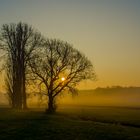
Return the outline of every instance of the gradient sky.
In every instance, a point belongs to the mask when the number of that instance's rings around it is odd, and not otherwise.
[[[84,88],[94,88],[98,86],[102,87],[107,86],[117,85],[128,86],[140,86],[140,0],[0,0],[0,25],[6,23],[17,22],[22,21],[32,25],[36,28],[45,36],[51,38],[58,38],[67,41],[72,44],[78,49],[86,55],[92,62],[95,68],[98,79],[96,82],[86,82],[82,83],[80,87]]]

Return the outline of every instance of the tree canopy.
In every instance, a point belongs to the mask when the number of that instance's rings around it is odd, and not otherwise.
[[[11,101],[13,108],[25,108],[27,107],[26,100],[26,85],[25,87],[26,82],[26,78],[27,66],[28,62],[31,58],[32,54],[35,50],[36,48],[40,46],[43,40],[43,38],[40,33],[39,33],[31,26],[25,23],[22,23],[20,22],[16,24],[12,23],[13,24],[4,24],[1,29],[0,36],[0,49],[4,51],[6,55],[6,59],[7,59],[5,64],[6,76],[6,86],[7,92]]]
[[[85,55],[81,53],[71,45],[69,43],[54,39],[47,39],[42,49],[38,54],[38,52],[34,55],[33,59],[30,60],[30,68],[31,68],[34,79],[38,81],[41,88],[42,91],[43,89],[43,94],[45,93],[49,98],[49,104],[48,102],[49,111],[53,111],[55,108],[55,100],[57,95],[66,90],[67,90],[73,93],[76,91],[76,87],[78,83],[84,80],[90,79],[94,79],[95,78],[95,74],[93,70],[93,66],[92,64]]]
[[[9,97],[11,104],[13,108],[19,108],[17,109],[27,108],[26,99],[27,101],[26,85],[27,79],[36,82],[40,88],[41,94],[47,95],[48,99],[48,112],[54,112],[56,108],[55,103],[56,97],[66,90],[72,93],[76,93],[76,87],[81,81],[89,79],[95,79],[95,74],[92,63],[88,59],[85,55],[76,49],[70,44],[66,42],[60,40],[54,39],[46,39],[37,31],[31,26],[25,23],[20,22],[16,24],[4,24],[1,29],[0,34],[0,49],[4,51],[6,56],[5,67],[5,81],[7,93]]]

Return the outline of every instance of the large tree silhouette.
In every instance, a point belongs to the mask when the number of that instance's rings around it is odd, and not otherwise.
[[[66,42],[54,39],[47,39],[47,40],[43,49],[38,53],[34,54],[34,58],[30,60],[30,67],[33,73],[34,79],[39,83],[41,90],[42,88],[42,93],[48,96],[48,107],[47,111],[52,112],[54,112],[56,108],[55,106],[55,102],[56,98],[62,91],[67,90],[68,90],[73,93],[75,90],[76,85],[80,82],[87,79],[95,78],[95,74],[93,70],[93,67],[90,61],[81,53],[77,50],[72,47],[71,45]]]
[[[1,29],[0,40],[0,48],[6,53],[7,57],[7,64],[4,65],[8,68],[6,68],[6,77],[7,75],[6,81],[6,85],[8,94],[11,99],[13,109],[14,108],[27,108],[26,99],[26,89],[25,85],[26,79],[26,73],[28,61],[31,59],[32,55],[36,48],[40,46],[43,40],[41,34],[36,31],[30,26],[24,23],[21,23],[21,22],[17,24],[4,24]]]

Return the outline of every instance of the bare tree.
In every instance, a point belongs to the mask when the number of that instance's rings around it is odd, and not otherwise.
[[[81,53],[77,50],[72,47],[71,45],[66,42],[65,42],[58,40],[52,39],[48,39],[45,44],[44,48],[40,52],[35,54],[33,59],[30,60],[30,67],[33,73],[34,78],[38,83],[39,84],[43,94],[44,94],[48,96],[48,107],[47,111],[52,112],[54,112],[56,108],[55,106],[55,102],[56,98],[61,92],[65,90],[69,90],[72,93],[76,91],[76,85],[80,82],[87,79],[93,79],[95,78],[95,74],[93,70],[93,67],[90,61]]]
[[[9,64],[6,65],[10,68],[5,69],[7,70],[7,86],[8,92],[10,89],[13,93],[13,98],[11,98],[12,102],[14,102],[13,105],[14,108],[27,108],[26,99],[26,90],[25,86],[26,78],[27,64],[36,48],[40,46],[43,41],[41,34],[36,31],[30,26],[24,23],[21,23],[21,22],[17,24],[4,24],[1,29],[0,40],[0,48],[7,53],[8,64],[10,62],[10,66]]]

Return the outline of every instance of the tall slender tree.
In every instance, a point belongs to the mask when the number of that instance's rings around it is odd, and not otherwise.
[[[13,107],[21,109],[22,108],[27,108],[26,97],[26,85],[25,87],[26,81],[26,76],[28,61],[31,59],[32,55],[36,48],[41,46],[44,40],[40,33],[38,33],[35,29],[28,25],[29,24],[19,22],[18,24],[13,24],[15,23],[9,24],[4,24],[1,29],[0,38],[0,48],[4,50],[7,54],[7,60],[9,60],[5,62],[11,63],[7,65],[9,67],[7,72],[7,77],[9,77],[7,80],[7,89],[11,89],[12,93],[11,99],[13,103]]]

